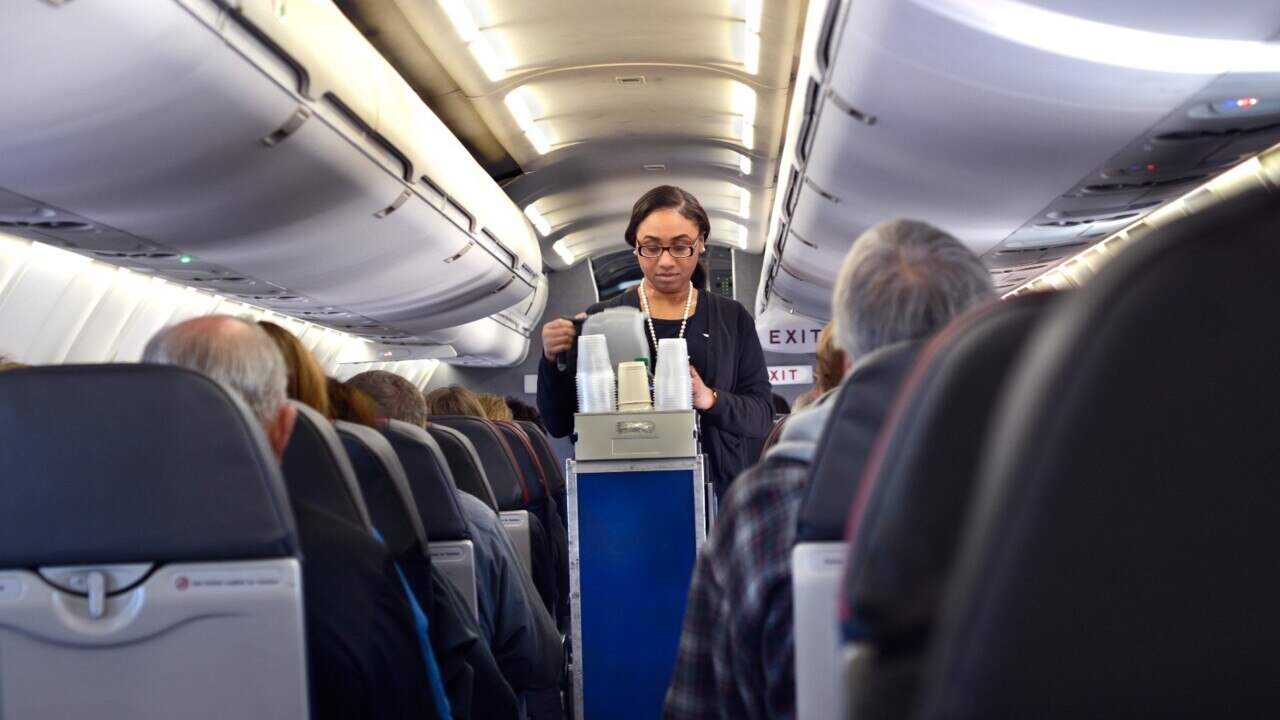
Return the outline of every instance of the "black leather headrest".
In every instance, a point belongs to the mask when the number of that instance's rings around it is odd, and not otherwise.
[[[839,541],[842,537],[845,523],[863,467],[894,396],[924,342],[918,340],[898,343],[881,348],[863,357],[850,369],[835,398],[830,401],[835,403],[819,441],[810,478],[798,517],[797,542]]]
[[[1280,196],[1259,187],[1145,236],[1125,249],[1091,281],[1052,311],[1019,358],[996,412],[980,466],[979,483],[930,669],[922,718],[996,718],[1269,717],[1280,715],[1279,626],[1273,619],[1280,602],[1280,536],[1277,532],[1280,398],[1276,383],[1280,346],[1273,324],[1280,315]]]
[[[562,463],[546,435],[537,424],[531,421],[516,421],[516,424],[522,428],[532,443],[546,478],[550,492],[554,494],[564,493],[566,489]]]
[[[381,430],[395,451],[404,470],[425,529],[431,542],[455,541],[470,538],[457,496],[457,488],[448,466],[438,445],[424,429],[398,420],[388,420]]]
[[[289,401],[297,409],[297,420],[283,457],[282,467],[288,492],[296,499],[309,503],[357,526],[372,531],[372,523],[353,469],[340,440],[328,419],[309,406],[297,401]]]
[[[42,367],[0,372],[0,568],[64,565],[194,561],[284,557],[296,554],[294,523],[276,461],[259,423],[240,400],[203,374],[172,366],[121,364]]]
[[[531,441],[520,427],[511,422],[494,420],[493,424],[505,439],[524,481],[524,485],[528,495],[528,504],[544,503],[550,493],[546,478]]]
[[[1035,324],[1058,295],[1039,293],[982,305],[967,312],[939,331],[925,346],[903,384],[866,465],[848,525],[854,534],[842,598],[846,608],[845,638],[874,645],[878,652],[855,700],[868,716],[887,703],[902,705],[916,682],[925,644],[936,619],[944,582],[950,576],[960,525],[969,504],[980,451],[992,409],[1011,366]],[[910,707],[899,707],[903,716]]]
[[[440,425],[460,431],[473,445],[480,459],[500,511],[520,510],[529,500],[528,493],[509,446],[496,427],[487,419],[469,416],[431,416],[428,421],[434,425]]]
[[[362,425],[336,420],[334,427],[341,439],[353,467],[374,525],[394,558],[428,555],[429,551],[428,539],[407,479],[399,460],[387,439],[378,431]]]
[[[480,499],[496,512],[499,512],[498,505],[481,462],[474,447],[466,437],[456,430],[444,426],[428,423],[425,428],[441,449],[458,489]]]

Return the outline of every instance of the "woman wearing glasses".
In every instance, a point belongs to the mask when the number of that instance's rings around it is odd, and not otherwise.
[[[708,472],[719,495],[737,474],[755,460],[747,458],[745,439],[766,437],[772,425],[773,409],[767,368],[751,316],[738,302],[703,290],[705,275],[698,264],[711,229],[708,215],[694,196],[675,186],[660,186],[649,191],[634,204],[625,239],[635,252],[644,279],[639,286],[587,309],[587,315],[619,304],[637,308],[649,315],[646,327],[652,358],[657,356],[658,339],[686,338],[690,358],[694,407],[701,416],[703,450],[708,459]],[[560,318],[544,324],[542,332],[544,358],[539,367],[538,404],[549,433],[560,438],[572,432],[576,402],[574,381],[576,370],[572,363],[563,371],[556,370],[555,356],[572,349],[576,334],[573,322]]]

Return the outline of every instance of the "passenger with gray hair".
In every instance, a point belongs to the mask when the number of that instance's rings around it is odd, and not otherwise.
[[[547,716],[545,706],[555,705],[550,717],[559,715],[558,685],[563,675],[563,649],[558,631],[498,514],[483,501],[462,490],[457,491],[459,505],[475,551],[478,613],[482,632],[505,678],[514,690],[529,692],[529,713],[536,720]],[[366,371],[347,381],[367,393],[373,388],[380,417],[423,426],[427,415],[426,399],[418,389],[406,380],[385,371]]]
[[[688,598],[675,671],[664,705],[663,718],[787,719],[796,716],[790,555],[796,536],[797,523],[819,439],[835,404],[831,392],[790,418],[779,440],[761,463],[745,472],[729,488],[714,526],[699,553]],[[990,276],[978,258],[955,238],[926,223],[896,219],[873,227],[855,240],[838,273],[833,298],[834,345],[845,352],[843,385],[849,383],[850,369],[897,344],[926,338],[970,306],[995,297]],[[851,484],[860,479],[861,467],[849,467],[845,475]]]
[[[363,530],[300,500],[289,498],[303,555],[303,596],[313,718],[324,720],[353,718],[401,720],[441,717],[431,693],[431,681],[410,606],[394,565],[383,546]],[[296,410],[286,402],[287,377],[283,358],[271,337],[253,323],[227,316],[208,316],[187,321],[160,331],[146,345],[142,362],[175,365],[205,373],[243,399],[261,423],[278,460],[283,454],[296,418]]]
[[[425,404],[418,389],[406,379],[394,373],[382,370],[370,370],[358,374],[347,380],[347,384],[363,392],[373,400],[379,418],[400,420],[422,428],[425,424],[427,415]]]

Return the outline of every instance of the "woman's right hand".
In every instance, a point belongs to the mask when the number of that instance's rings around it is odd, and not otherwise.
[[[576,335],[576,328],[573,322],[565,318],[558,318],[545,323],[542,330],[543,351],[547,361],[555,361],[556,356],[571,349]],[[586,317],[586,313],[579,313],[575,318],[580,319]]]

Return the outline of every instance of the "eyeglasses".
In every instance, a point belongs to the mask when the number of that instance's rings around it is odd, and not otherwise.
[[[672,257],[682,259],[692,257],[696,248],[696,243],[692,245],[674,245],[670,246],[648,245],[640,245],[636,247],[636,252],[639,256],[650,259],[659,258],[664,251],[669,252]]]

